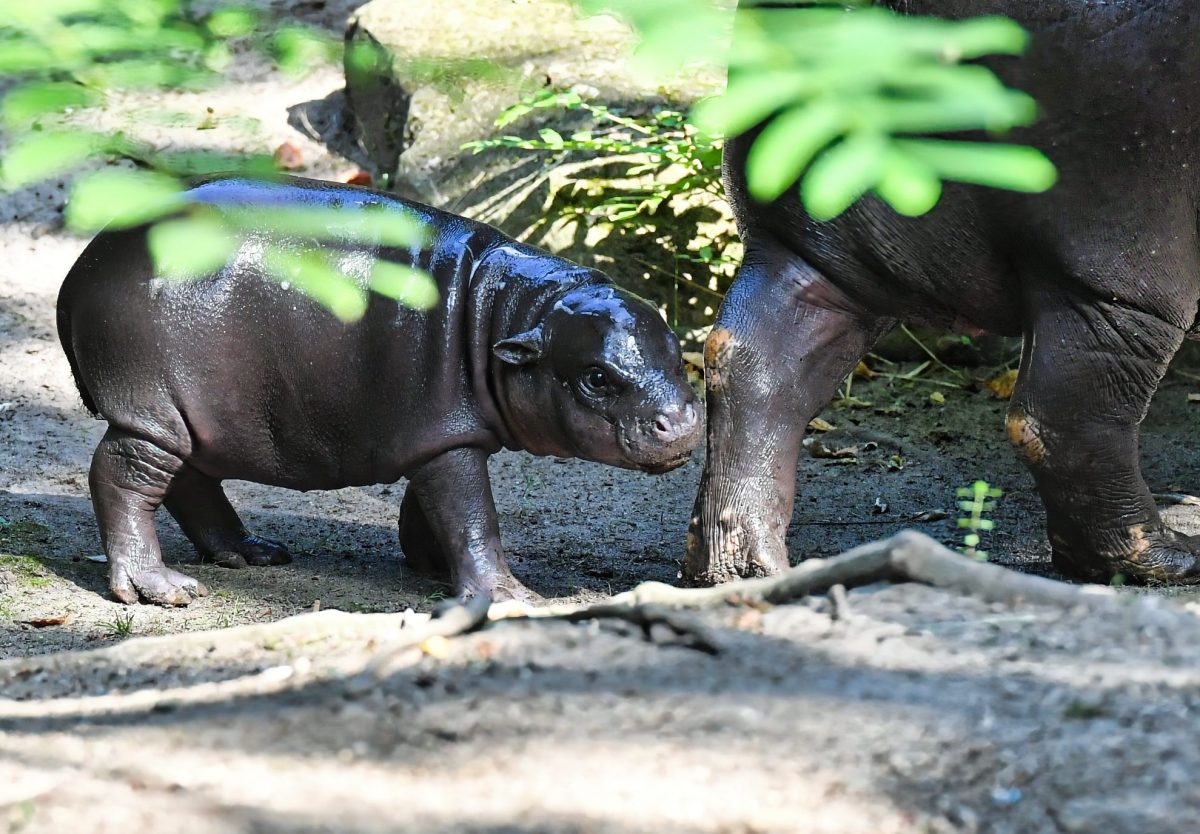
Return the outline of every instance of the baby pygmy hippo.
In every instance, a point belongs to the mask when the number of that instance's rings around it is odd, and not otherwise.
[[[504,599],[533,597],[512,575],[504,560],[487,468],[487,456],[503,448],[588,460],[660,474],[682,464],[700,441],[701,422],[676,339],[651,305],[612,285],[604,275],[516,242],[486,225],[368,189],[289,178],[269,181],[219,178],[188,191],[186,200],[227,211],[317,204],[343,212],[392,211],[415,217],[428,227],[426,242],[411,249],[340,245],[340,267],[366,284],[376,258],[426,269],[438,287],[439,303],[421,312],[372,293],[364,317],[347,325],[291,286],[267,275],[262,262],[264,233],[250,236],[219,271],[193,282],[157,278],[147,248],[147,227],[101,233],[84,251],[61,286],[57,315],[60,337],[85,405],[110,424],[91,461],[90,487],[115,595],[120,601],[183,605],[208,592],[200,582],[163,565],[152,516],[162,503],[205,558],[230,567],[285,564],[291,559],[283,545],[249,534],[221,489],[222,479],[238,479],[308,491],[410,480],[399,517],[402,550],[416,569],[448,573],[458,593]],[[298,249],[300,241],[280,235],[270,243]]]

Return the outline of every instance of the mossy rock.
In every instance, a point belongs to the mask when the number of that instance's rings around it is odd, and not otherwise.
[[[391,57],[391,76],[411,98],[405,130],[412,139],[395,135],[398,125],[385,127],[394,134],[375,144],[404,146],[399,166],[399,177],[436,204],[449,205],[488,177],[493,159],[477,158],[463,167],[461,145],[493,135],[495,118],[509,106],[542,90],[578,89],[600,102],[619,104],[667,100],[683,104],[719,90],[724,83],[720,72],[697,73],[664,86],[632,70],[627,59],[635,37],[625,24],[610,16],[580,17],[570,0],[375,0],[361,7],[351,22],[348,38],[381,45]],[[373,123],[375,114],[395,106],[395,98],[379,101],[368,78],[355,78],[352,71],[348,80],[348,97],[352,112],[363,128]]]

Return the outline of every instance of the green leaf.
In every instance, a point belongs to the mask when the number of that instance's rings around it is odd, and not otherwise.
[[[206,27],[216,36],[224,38],[235,38],[248,36],[254,32],[258,24],[258,15],[253,9],[242,6],[232,6],[220,9],[209,16],[205,22]]]
[[[997,16],[986,16],[954,22],[949,29],[951,46],[943,52],[944,58],[952,60],[970,60],[990,54],[1021,54],[1028,47],[1029,37],[1019,24],[1008,18]]]
[[[234,171],[242,175],[259,176],[269,176],[277,172],[272,156],[265,154],[240,154],[216,151],[190,150],[188,151],[166,151],[149,154],[148,162],[156,169],[177,176],[201,176]]]
[[[10,75],[58,68],[63,63],[61,58],[53,53],[42,44],[31,39],[23,37],[10,37],[3,40],[0,50],[0,73]]]
[[[233,53],[226,43],[214,43],[205,49],[203,56],[204,65],[208,69],[214,72],[221,72],[225,70],[233,60]]]
[[[270,230],[277,235],[347,242],[362,246],[386,246],[404,248],[422,245],[428,232],[424,223],[415,217],[390,208],[368,205],[363,207],[345,206],[336,209],[317,207],[286,207],[273,205],[268,212],[259,207],[237,207],[224,210],[228,223],[245,231]]]
[[[372,267],[370,282],[370,286],[373,291],[394,299],[404,306],[419,310],[430,309],[438,303],[439,295],[437,285],[427,272],[413,267],[384,260],[377,260]]]
[[[0,117],[8,129],[13,130],[27,127],[37,117],[50,112],[60,112],[68,109],[88,107],[100,100],[97,94],[78,84],[67,82],[35,82],[16,87],[9,91],[0,104]]]
[[[761,201],[775,200],[794,183],[817,154],[841,135],[847,120],[847,110],[840,105],[827,99],[807,106],[791,109],[770,121],[748,151],[746,163],[747,185],[752,196]]]
[[[87,233],[96,231],[106,226],[125,227],[137,225],[176,210],[182,205],[183,185],[173,177],[153,172],[113,169],[95,172],[83,178],[73,187],[66,209],[66,223],[73,231]]]
[[[279,30],[270,41],[280,69],[291,75],[301,75],[314,69],[316,65],[330,61],[339,50],[340,44],[314,30],[303,27],[291,26]]]
[[[564,144],[563,137],[556,130],[549,128],[542,128],[538,133],[543,142],[545,142],[550,149],[561,149]]]
[[[314,247],[297,251],[269,245],[263,252],[263,262],[272,276],[286,287],[292,286],[319,303],[344,322],[352,322],[361,318],[367,307],[367,295],[359,285],[348,278],[334,266],[326,255]]]
[[[900,214],[908,216],[919,216],[928,212],[937,204],[942,192],[941,182],[932,168],[919,160],[895,149],[886,158],[882,175],[875,187],[876,192]]]
[[[905,139],[895,141],[899,149],[930,166],[941,178],[1032,193],[1044,192],[1054,185],[1058,175],[1054,165],[1039,151],[1031,147],[985,142],[965,142],[931,139]]]
[[[105,89],[132,89],[166,87],[198,87],[209,82],[214,76],[205,70],[193,67],[176,60],[147,58],[107,62],[93,62],[76,73],[79,78],[90,85]]]
[[[887,139],[877,133],[858,133],[850,136],[818,157],[802,180],[800,194],[804,207],[813,218],[819,220],[830,220],[842,213],[878,181],[889,149]]]
[[[226,264],[238,245],[238,239],[212,214],[201,215],[157,222],[149,229],[147,241],[157,275],[171,279],[197,278],[215,273]]]
[[[128,18],[137,25],[153,28],[160,28],[168,17],[178,14],[180,5],[178,0],[116,0],[114,5]]]
[[[105,151],[105,138],[93,133],[78,131],[58,131],[27,134],[11,143],[0,164],[0,182],[6,190],[11,190],[57,175],[72,168]]]
[[[732,77],[725,93],[701,100],[692,110],[691,119],[698,129],[706,133],[728,136],[736,136],[755,126],[786,105],[803,100],[813,85],[810,75],[793,71],[748,73]]]

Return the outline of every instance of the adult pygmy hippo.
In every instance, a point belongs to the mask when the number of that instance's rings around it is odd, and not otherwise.
[[[965,185],[948,186],[939,207],[921,219],[902,218],[874,198],[863,201],[831,223],[808,218],[794,192],[767,206],[748,197],[743,169],[752,134],[727,143],[724,174],[747,253],[706,347],[708,386],[708,456],[689,537],[685,577],[697,583],[777,571],[789,564],[783,538],[792,514],[796,466],[803,428],[874,342],[899,319],[1025,337],[1019,379],[1007,416],[1008,436],[1032,471],[1046,507],[1054,564],[1065,574],[1103,582],[1120,573],[1131,581],[1200,582],[1200,542],[1165,527],[1138,467],[1138,430],[1154,391],[1183,338],[1196,337],[1200,281],[1200,51],[1200,7],[1192,0],[893,0],[888,4],[907,13],[957,18],[996,13],[1013,17],[1033,35],[1028,55],[991,62],[1008,84],[1031,93],[1043,108],[1040,121],[1010,138],[1043,149],[1059,167],[1059,183],[1045,195],[1023,195]]]
[[[215,180],[192,189],[185,199],[223,209],[315,205],[347,212],[384,209],[416,216],[428,229],[428,241],[410,250],[342,245],[341,268],[366,283],[376,257],[419,267],[431,273],[441,294],[438,307],[422,313],[373,294],[362,320],[346,325],[296,290],[265,275],[261,259],[264,234],[249,237],[219,272],[191,283],[155,278],[143,228],[102,233],[88,246],[63,283],[58,302],[59,333],[85,404],[110,424],[94,455],[90,475],[92,498],[110,567],[110,588],[121,601],[181,605],[207,592],[199,582],[163,565],[152,516],[163,503],[202,555],[227,566],[284,564],[291,559],[282,545],[249,534],[222,492],[221,480],[233,478],[306,490],[411,480],[401,508],[400,537],[405,556],[419,569],[448,571],[458,592],[506,598],[531,595],[509,572],[502,551],[486,462],[501,447],[590,460],[658,473],[682,464],[699,441],[700,422],[675,338],[652,306],[615,287],[602,274],[517,243],[485,225],[367,189],[290,178],[281,181]],[[301,243],[282,236],[270,242],[291,250]]]

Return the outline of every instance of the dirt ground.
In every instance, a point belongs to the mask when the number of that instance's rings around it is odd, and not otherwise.
[[[993,604],[913,585],[852,591],[849,616],[834,617],[829,601],[707,614],[722,650],[715,658],[620,624],[508,623],[411,656],[380,683],[366,689],[339,675],[395,637],[395,618],[323,619],[309,638],[266,639],[235,630],[181,643],[159,636],[273,621],[318,608],[367,613],[429,610],[448,589],[406,571],[397,548],[395,520],[404,484],[309,494],[231,483],[230,496],[253,530],[286,543],[298,557],[289,567],[232,571],[202,564],[165,513],[159,526],[166,556],[214,592],[185,609],[122,606],[110,600],[85,478],[91,452],[104,429],[80,405],[54,332],[53,305],[59,282],[86,241],[61,230],[61,186],[13,194],[0,202],[0,733],[0,832],[339,832],[797,832],[839,834],[903,832],[1177,832],[1193,830],[1200,810],[1196,721],[1200,628],[1187,597],[1115,616]],[[822,416],[838,429],[820,438],[828,448],[858,447],[854,461],[806,458],[800,464],[791,540],[793,561],[827,555],[911,526],[954,545],[954,489],[980,477],[1006,490],[984,544],[995,562],[1049,575],[1043,512],[1030,480],[1003,440],[1001,401],[942,372],[911,381],[857,380],[852,394],[871,405],[834,405]],[[501,453],[491,467],[507,551],[519,578],[548,598],[588,599],[676,576],[701,460],[655,478],[583,463]],[[166,98],[161,104],[199,119],[213,106],[220,124],[202,140],[224,148],[291,141],[302,148],[312,176],[340,177],[353,169],[286,127],[286,109],[341,86],[333,69],[296,82],[244,61],[228,89]],[[1192,378],[1175,372],[1161,388],[1144,430],[1144,473],[1155,492],[1194,492],[1200,463]],[[91,711],[83,698],[203,684],[260,673],[294,681],[285,692],[154,710]],[[297,4],[295,15],[337,29],[350,4]],[[1166,510],[1178,529],[1200,533],[1196,506]],[[30,718],[20,705],[39,699],[56,706],[54,717]],[[187,124],[158,138],[183,145],[197,141]],[[258,139],[246,131],[244,117],[259,118]],[[36,628],[29,621],[64,617],[63,624]]]

